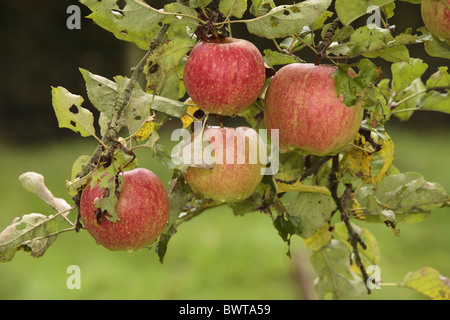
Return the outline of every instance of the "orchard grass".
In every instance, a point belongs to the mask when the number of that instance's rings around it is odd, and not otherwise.
[[[286,256],[287,247],[273,227],[269,218],[259,213],[251,213],[241,217],[234,217],[232,211],[226,207],[219,207],[195,218],[191,223],[181,226],[170,242],[168,252],[162,265],[153,251],[144,250],[135,253],[109,251],[96,244],[85,230],[62,234],[42,258],[34,259],[24,252],[18,252],[14,260],[0,265],[0,299],[287,299],[299,298],[293,275],[293,260]],[[83,140],[63,141],[32,146],[14,145],[0,145],[0,162],[2,170],[0,184],[0,230],[9,225],[14,217],[33,212],[52,214],[51,210],[36,196],[24,190],[17,179],[25,171],[35,171],[44,175],[46,184],[55,196],[71,201],[65,190],[64,180],[70,177],[71,164],[80,154],[90,154],[96,145],[95,141]],[[407,273],[428,266],[435,268],[444,276],[450,276],[448,227],[450,223],[450,207],[433,211],[430,219],[419,224],[399,225],[400,235],[396,237],[390,229],[381,224],[364,224],[377,238],[381,253],[379,265],[383,282],[390,283],[400,282]],[[394,164],[402,171],[420,171],[428,181],[439,182],[445,189],[450,190],[450,181],[448,137],[450,130],[431,131],[424,128],[422,132],[394,128],[389,132],[396,145],[396,158]],[[367,299],[427,299],[409,289],[386,286],[379,290],[373,290]],[[146,150],[139,150],[139,165],[151,169],[160,176],[165,184],[170,180],[170,172],[154,161]],[[69,276],[66,269],[71,265],[78,265],[81,271],[81,289],[68,290],[66,283]],[[305,248],[301,239],[295,236],[291,249],[292,253],[302,252]]]

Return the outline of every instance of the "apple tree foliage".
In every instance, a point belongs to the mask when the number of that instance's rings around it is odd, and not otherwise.
[[[129,77],[118,75],[112,80],[79,68],[85,81],[87,98],[99,112],[98,120],[83,106],[84,98],[61,87],[51,87],[53,107],[60,127],[72,130],[84,137],[92,137],[98,141],[98,148],[90,155],[82,155],[74,161],[71,177],[67,178],[67,191],[73,199],[72,205],[52,195],[40,174],[28,172],[19,177],[23,186],[40,197],[56,212],[52,215],[28,214],[16,219],[0,233],[0,261],[9,262],[20,249],[30,252],[33,257],[40,257],[62,232],[79,230],[82,226],[77,209],[82,191],[87,184],[99,181],[100,186],[110,190],[97,205],[108,212],[110,221],[117,221],[115,209],[120,188],[120,172],[134,168],[138,165],[133,149],[145,148],[174,174],[167,188],[170,200],[170,217],[166,228],[153,246],[162,263],[170,240],[179,226],[211,208],[229,205],[236,216],[257,211],[268,216],[275,230],[287,244],[287,254],[292,236],[300,236],[312,253],[311,262],[317,274],[317,289],[319,296],[340,299],[362,298],[369,293],[367,266],[377,264],[380,254],[376,239],[370,232],[370,223],[381,223],[398,234],[400,223],[416,223],[429,218],[432,211],[450,204],[449,194],[437,183],[429,182],[419,173],[401,172],[393,165],[395,145],[384,126],[393,116],[405,121],[415,112],[426,110],[450,113],[450,75],[446,66],[438,67],[427,80],[423,76],[429,65],[409,53],[410,46],[423,46],[430,57],[450,58],[450,46],[436,38],[424,27],[417,29],[395,30],[388,22],[394,15],[396,0],[307,0],[278,6],[273,0],[177,0],[158,9],[141,0],[127,0],[119,5],[117,0],[79,0],[93,12],[87,17],[120,40],[131,42],[143,50],[144,55]],[[187,101],[183,81],[183,69],[190,49],[208,33],[231,35],[235,24],[245,25],[253,38],[260,37],[273,41],[274,47],[262,51],[268,71],[290,63],[302,62],[302,52],[312,51],[316,58],[308,63],[336,64],[338,68],[334,75],[337,95],[343,94],[345,105],[350,106],[360,100],[364,101],[365,117],[351,149],[335,156],[304,155],[294,151],[280,154],[280,171],[271,176],[265,176],[258,189],[250,198],[231,204],[218,203],[194,194],[183,180],[182,169],[171,162],[170,151],[161,141],[158,132],[170,118],[180,118],[180,127],[189,128],[194,120],[207,121],[208,117],[196,119],[197,106]],[[409,273],[399,284],[414,289],[433,299],[450,299],[450,280],[428,266],[418,271]],[[262,96],[241,115],[254,130],[264,128]],[[374,9],[378,7],[380,24],[356,24],[371,15]],[[386,78],[382,69],[376,65],[377,57],[389,62],[392,78]],[[105,173],[119,177],[119,183],[101,180]],[[142,75],[146,79],[146,87],[142,89],[137,80]],[[419,0],[403,0],[419,5]]]

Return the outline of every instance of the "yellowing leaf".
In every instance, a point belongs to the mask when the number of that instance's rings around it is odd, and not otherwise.
[[[379,262],[380,254],[380,250],[377,241],[375,237],[367,228],[359,227],[358,225],[351,223],[352,228],[357,234],[364,245],[364,248],[361,243],[362,242],[358,242],[358,249],[365,265],[377,265]],[[339,222],[334,225],[335,238],[343,241],[352,249],[351,245],[348,241],[348,232],[344,222]],[[360,269],[354,264],[356,268],[352,270],[360,275]]]
[[[277,194],[292,191],[301,192],[318,193],[326,195],[331,196],[331,192],[330,191],[327,187],[323,186],[309,185],[302,184],[299,180],[291,184],[280,180],[276,180],[277,190]]]
[[[344,170],[348,170],[352,176],[359,178],[364,182],[370,182],[371,178],[371,162],[373,158],[372,150],[368,148],[364,148],[368,145],[366,142],[364,137],[359,134],[355,138],[355,144],[359,147],[355,147],[351,149],[346,153],[344,158],[341,163]]]
[[[450,279],[441,275],[438,271],[432,268],[428,267],[424,267],[417,271],[408,273],[405,277],[401,285],[407,287],[416,291],[434,300],[450,300]]]
[[[134,135],[134,139],[138,141],[142,141],[147,139],[153,132],[155,126],[155,122],[153,121],[146,121],[139,131]]]
[[[383,163],[380,170],[379,171],[373,178],[373,182],[376,183],[382,180],[387,174],[394,160],[394,145],[392,140],[390,136],[386,133],[387,140],[383,141],[383,143],[380,151],[377,152],[377,155],[382,158]]]
[[[381,148],[377,152],[374,148],[362,135],[358,134],[355,139],[355,145],[358,146],[349,150],[345,155],[341,165],[341,170],[349,172],[353,177],[361,179],[362,183],[371,183],[375,184],[381,181],[388,173],[394,160],[394,145],[390,136],[385,132],[386,140],[382,140],[377,143],[381,143]]]
[[[188,126],[192,124],[192,123],[195,119],[193,115],[199,109],[197,106],[193,105],[188,105],[187,108],[186,113],[181,119],[181,120],[183,124],[183,128],[187,128]]]
[[[364,181],[370,180],[371,176],[371,171],[370,164],[373,159],[373,154],[369,153],[362,149],[357,148],[353,148],[347,153],[345,161],[347,168],[354,177],[360,178]]]
[[[316,233],[314,233],[311,237],[304,239],[304,242],[306,246],[310,249],[314,251],[317,251],[327,244],[332,240],[332,235],[330,231],[329,230],[329,223],[327,222],[317,229]]]

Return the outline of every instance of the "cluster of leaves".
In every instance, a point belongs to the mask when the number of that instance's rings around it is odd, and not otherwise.
[[[335,0],[333,9],[331,0],[308,0],[293,4],[277,6],[273,0],[183,0],[165,5],[162,9],[154,8],[142,0],[128,0],[120,6],[116,0],[79,0],[93,12],[88,17],[121,40],[132,42],[147,52],[131,77],[118,76],[110,80],[80,68],[89,99],[100,115],[97,122],[101,132],[96,133],[93,114],[82,106],[83,98],[61,87],[52,88],[53,105],[60,127],[71,129],[84,137],[91,136],[98,140],[99,146],[93,154],[80,156],[73,165],[72,176],[67,182],[67,190],[77,204],[80,194],[86,185],[99,182],[110,191],[98,204],[100,210],[109,212],[108,219],[117,220],[115,206],[120,188],[120,179],[102,179],[106,174],[119,177],[119,172],[137,167],[137,160],[133,152],[135,148],[145,147],[174,174],[169,184],[170,212],[168,225],[154,246],[162,262],[170,239],[176,232],[179,225],[214,207],[228,205],[237,216],[258,210],[268,216],[282,239],[289,245],[292,236],[300,236],[312,251],[311,262],[318,275],[317,289],[321,297],[346,298],[359,298],[367,294],[365,266],[377,264],[380,256],[378,245],[368,228],[359,226],[352,221],[383,223],[398,234],[398,223],[418,222],[428,218],[431,211],[449,204],[449,195],[439,184],[427,182],[420,173],[401,172],[393,166],[395,145],[383,126],[393,116],[406,120],[416,111],[427,110],[450,113],[450,76],[446,67],[441,67],[426,80],[421,79],[428,66],[420,59],[411,57],[407,46],[422,45],[431,57],[450,58],[450,46],[436,38],[422,27],[417,35],[410,29],[395,33],[387,21],[394,16],[395,0]],[[301,50],[313,50],[317,62],[335,63],[339,69],[334,73],[337,95],[343,95],[345,104],[350,106],[363,100],[366,116],[351,149],[339,155],[321,157],[293,152],[280,154],[280,171],[272,176],[266,176],[253,196],[238,203],[228,204],[214,202],[193,193],[183,180],[181,169],[170,161],[170,153],[159,140],[158,131],[170,117],[180,118],[180,125],[187,129],[196,118],[197,106],[185,98],[183,71],[187,56],[204,31],[231,33],[234,24],[244,24],[251,34],[272,40],[275,48],[262,51],[267,68],[274,68],[295,62],[301,62]],[[73,223],[67,219],[67,213],[76,208],[65,203],[57,205],[41,178],[32,189],[56,210],[57,214],[52,216],[36,214],[23,216],[0,234],[0,261],[10,261],[18,249],[30,250],[33,256],[41,256],[60,232],[80,229],[80,220]],[[450,298],[450,288],[447,280],[430,267],[407,275],[400,285],[412,288],[433,298]],[[262,96],[241,115],[255,129],[264,128],[262,107],[265,101]],[[355,21],[372,13],[371,6],[380,7],[382,26],[374,24],[354,27]],[[382,70],[373,62],[376,57],[391,62],[392,79],[384,79]],[[148,84],[143,90],[136,81],[142,71]],[[436,283],[434,291],[421,290],[426,280]],[[242,19],[247,12],[252,18]],[[29,172],[24,177],[37,175]],[[118,132],[128,132],[119,137]],[[417,4],[421,1],[408,0]]]

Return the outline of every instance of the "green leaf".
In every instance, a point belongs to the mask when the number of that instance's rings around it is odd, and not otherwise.
[[[199,21],[192,18],[185,16],[173,15],[169,15],[163,19],[164,23],[170,24],[171,27],[168,29],[169,38],[171,38],[175,35],[188,38],[190,37],[186,31],[187,27],[192,34],[199,25]],[[181,13],[188,16],[197,17],[197,11],[193,7],[189,7],[180,3],[170,3],[164,6],[164,11],[174,13]],[[172,32],[175,32],[175,34],[169,34]]]
[[[359,62],[349,65],[340,64],[338,69],[332,74],[335,81],[336,93],[337,96],[344,95],[343,103],[348,107],[355,105],[358,101],[363,96],[362,91],[373,83],[373,82],[378,76],[378,69],[374,63],[367,59],[361,59]],[[359,69],[357,76],[350,76],[348,72],[350,67]]]
[[[90,173],[82,177],[76,178],[77,174],[81,171],[84,164],[89,160],[91,156],[87,155],[80,155],[75,161],[72,166],[71,179],[70,181],[66,181],[66,189],[69,194],[69,195],[74,196],[85,186],[87,182],[91,177],[92,174]]]
[[[343,65],[339,65],[339,67],[333,74],[334,81],[336,88],[336,96],[343,95],[344,99],[342,101],[345,105],[349,107],[355,105],[358,98],[359,94],[363,89],[359,83],[352,77],[350,77],[347,73],[349,66]]]
[[[190,7],[195,8],[197,8],[201,6],[205,7],[209,5],[212,1],[213,0],[189,0],[189,3]]]
[[[410,57],[409,52],[405,45],[405,37],[399,37],[394,39],[389,29],[384,29],[372,25],[370,26],[364,26],[357,29],[350,35],[350,52],[355,55],[361,54],[366,57],[371,58],[375,58],[379,57],[391,62],[408,61]]]
[[[411,58],[408,62],[401,62],[393,63],[391,67],[392,77],[392,88],[396,94],[399,94],[405,89],[416,79],[422,76],[428,67],[429,66],[420,59],[415,59]]]
[[[283,240],[289,244],[290,244],[290,237],[295,234],[297,234],[300,232],[299,227],[301,223],[301,217],[297,216],[283,215],[279,215],[274,219],[273,224],[276,229],[277,229],[279,234]],[[288,254],[289,256],[289,251]]]
[[[449,201],[449,197],[443,187],[436,183],[427,182],[421,174],[412,172],[408,172],[389,176],[382,180],[377,186],[375,191],[372,186],[362,186],[356,194],[356,197],[362,209],[362,215],[366,221],[373,222],[395,221],[392,217],[387,219],[386,213],[390,215],[395,214],[395,220],[401,221],[408,223],[420,222],[428,217],[431,211],[442,207]]]
[[[422,110],[440,111],[441,112],[450,113],[450,75],[448,72],[448,67],[439,67],[437,72],[431,75],[430,77],[426,82],[426,89],[430,90],[423,99],[423,100],[419,106]]]
[[[343,242],[338,240],[331,240],[328,244],[324,246],[319,250],[314,252],[310,258],[312,265],[318,276],[318,280],[316,282],[316,286],[320,299],[331,298],[335,300],[354,300],[364,298],[367,292],[365,285],[361,278],[350,269],[350,258],[351,251],[347,245]]]
[[[450,300],[450,279],[441,275],[438,271],[432,268],[428,267],[424,267],[417,271],[408,273],[402,281],[401,286],[407,287],[428,297],[434,300]]]
[[[79,68],[85,81],[88,97],[93,106],[100,112],[100,118],[99,122],[101,135],[104,136],[108,127],[107,124],[113,118],[115,104],[119,96],[116,83],[99,75],[94,74],[85,69]],[[116,130],[119,131],[125,124],[122,118],[120,118]]]
[[[189,195],[183,186],[184,185],[184,181],[181,174],[175,172],[173,177],[169,183],[168,189],[168,193],[170,205],[168,225],[165,230],[168,230],[171,224],[175,222],[179,217],[181,213],[186,210],[182,207],[189,202]]]
[[[276,5],[273,0],[252,0],[252,4],[249,9],[250,13],[257,17],[267,14],[271,9],[275,8]]]
[[[120,130],[123,126],[127,126],[130,134],[133,135],[141,129],[152,117],[152,110],[164,113],[168,115],[181,118],[186,113],[186,105],[178,100],[174,100],[164,97],[146,93],[136,84],[132,92],[129,103],[125,109],[124,114],[120,119],[116,130]],[[112,119],[115,104],[120,92],[124,91],[128,86],[130,79],[122,76],[116,76],[113,81],[92,73],[81,68],[80,70],[85,80],[89,98],[92,103],[100,112],[100,116],[99,123],[102,136],[104,135],[108,127],[108,122]]]
[[[424,43],[424,47],[426,51],[430,56],[435,57],[450,59],[450,44],[442,41],[433,35],[424,27],[417,29],[424,35],[420,38]]]
[[[234,215],[238,216],[242,216],[246,214],[247,213],[258,211],[258,207],[262,206],[261,205],[261,195],[257,193],[254,193],[253,195],[246,199],[238,202],[232,203],[229,204],[229,206],[233,211]]]
[[[306,193],[301,192],[294,198],[288,207],[288,212],[291,217],[299,217],[301,222],[296,233],[303,238],[310,238],[317,230],[317,229],[330,220],[332,212],[337,207],[331,196],[318,193]]]
[[[91,112],[81,106],[84,100],[81,96],[75,95],[71,93],[66,89],[62,87],[52,87],[52,103],[58,122],[60,128],[68,128],[84,137],[91,136],[95,136],[95,131],[93,123],[94,122],[94,118]]]
[[[239,19],[243,17],[243,15],[247,9],[247,0],[221,0],[219,4],[219,11],[224,14],[225,17],[232,16],[239,18]]]
[[[427,94],[424,98],[422,103],[421,104],[421,109],[424,110],[436,111],[443,112],[449,114],[450,112],[450,94],[448,90],[446,91],[448,92],[442,94],[436,91],[432,91]]]
[[[393,0],[336,0],[335,8],[338,16],[341,22],[345,25],[349,24],[355,20],[367,14],[372,12],[372,7],[375,6],[380,7],[389,4],[395,1]]]
[[[357,245],[359,252],[365,260],[365,265],[376,265],[379,263],[380,255],[380,250],[376,239],[374,235],[366,228],[362,228],[353,223],[351,223],[352,228],[357,234],[361,240],[364,244],[364,248],[359,241]],[[349,249],[353,249],[350,243],[348,243],[348,232],[344,222],[341,222],[334,225],[334,231],[336,234],[337,238],[347,243]]]
[[[89,8],[92,12],[88,17],[101,27],[114,34],[118,39],[133,42],[142,49],[148,49],[149,44],[158,32],[160,28],[158,24],[166,15],[152,8],[144,3],[144,5],[138,3],[138,1],[128,0],[123,0],[127,3],[121,8],[117,5],[118,0],[80,0],[80,2]]]
[[[255,104],[257,103],[254,103],[245,110],[244,111],[240,116],[244,118],[251,127],[256,130],[263,129],[267,128],[265,126],[263,112],[260,107]]]
[[[160,263],[163,263],[164,258],[167,251],[167,248],[169,241],[173,235],[178,231],[174,228],[170,228],[166,233],[162,233],[159,238],[158,242],[155,245],[155,251],[157,254],[159,258]]]
[[[331,5],[331,0],[307,0],[298,4],[292,5],[286,5],[275,7],[266,14],[250,20],[247,20],[246,24],[249,32],[261,37],[270,38],[268,39],[282,38],[295,35],[302,32],[303,28],[313,24],[327,9]]]
[[[426,85],[427,89],[429,89],[438,88],[436,89],[442,88],[448,90],[450,90],[450,75],[448,72],[448,67],[446,66],[441,66],[443,67],[439,67],[437,72],[431,75],[430,78],[426,81]]]
[[[278,52],[279,51],[273,51],[269,49],[265,49],[264,52],[264,62],[265,62],[267,66],[272,67],[278,65],[284,65],[297,62],[301,62],[298,58],[298,57]]]
[[[396,103],[394,115],[403,121],[407,121],[412,115],[414,113],[413,109],[417,107],[420,103],[422,99],[425,95],[425,86],[419,77],[417,78],[403,91],[397,96],[394,102]],[[398,104],[397,102],[402,102]]]
[[[96,208],[100,209],[101,213],[105,215],[108,220],[114,223],[119,220],[116,209],[116,206],[118,202],[118,195],[119,195],[123,180],[123,176],[118,174],[118,167],[111,165],[106,168],[98,169],[93,176],[90,185],[93,189],[97,184],[99,187],[99,189],[103,191],[103,196],[95,199],[94,204]],[[118,184],[117,186],[115,177],[118,177]]]

